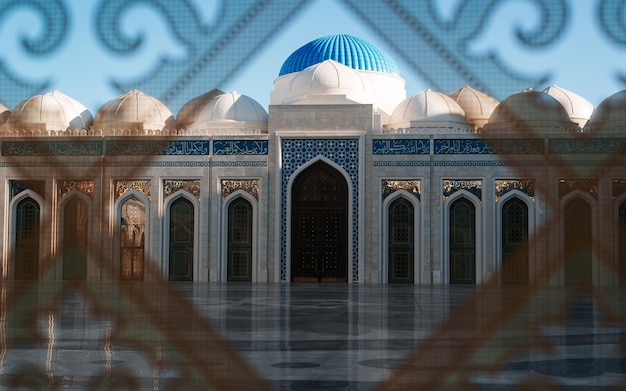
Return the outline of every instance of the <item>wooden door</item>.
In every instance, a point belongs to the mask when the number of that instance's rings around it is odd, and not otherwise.
[[[169,279],[173,281],[193,281],[194,236],[194,205],[188,200],[181,197],[174,201],[170,206],[169,249]]]
[[[403,198],[398,198],[389,205],[388,218],[388,241],[389,245],[388,252],[388,283],[414,283],[414,209],[412,204],[407,200]]]
[[[15,279],[38,279],[39,250],[40,230],[40,208],[37,202],[30,198],[25,198],[19,202],[16,208],[15,247]]]
[[[291,245],[292,281],[319,282],[348,282],[348,187],[343,175],[322,161],[314,164],[299,175],[294,182],[292,189],[292,210]]]
[[[565,281],[566,285],[576,284],[580,283],[585,284],[591,284],[592,280],[592,261],[591,263],[592,251],[591,212],[590,204],[580,198],[575,198],[567,203],[564,210],[565,215],[564,222],[564,243]]]
[[[245,198],[239,198],[230,203],[228,210],[228,252],[227,281],[235,281],[252,282],[252,255],[253,245],[252,241],[253,233],[253,226],[252,221],[253,214],[252,205]]]
[[[458,198],[450,207],[450,219],[449,224],[450,228],[449,241],[450,267],[450,283],[471,284],[475,284],[476,252],[476,246],[475,209],[473,204],[466,198]]]
[[[77,197],[75,197],[65,204],[63,218],[63,235],[62,239],[63,247],[63,279],[70,280],[85,280],[87,277],[88,235],[88,211],[87,202]]]
[[[518,198],[512,198],[503,205],[502,212],[502,231],[501,236],[502,258],[502,282],[505,284],[528,284],[528,270],[529,266],[528,259],[528,207],[523,201]]]

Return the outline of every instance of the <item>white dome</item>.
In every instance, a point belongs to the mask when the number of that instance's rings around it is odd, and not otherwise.
[[[119,131],[125,134],[124,132],[149,131],[158,131],[175,128],[175,120],[170,110],[160,100],[136,90],[132,90],[113,99],[106,103],[99,109],[94,122],[93,129],[101,130],[110,133]]]
[[[64,131],[68,129],[87,129],[92,124],[93,118],[91,114],[84,105],[56,90],[40,95],[36,95],[18,104],[10,114],[7,119],[3,127],[7,130],[43,130]]]
[[[7,107],[0,103],[0,125],[2,125],[7,119],[10,114],[10,110]]]
[[[516,93],[506,98],[496,107],[484,129],[486,131],[499,131],[504,130],[508,132],[515,129],[526,129],[547,131],[560,130],[576,131],[579,127],[569,119],[569,116],[562,104],[550,95],[542,91],[538,91],[531,89],[526,90]]]
[[[426,90],[415,94],[407,98],[400,103],[393,112],[386,127],[393,128],[428,127],[456,127],[471,128],[466,119],[465,112],[457,102],[447,95],[440,92],[430,90]]]
[[[476,128],[482,128],[488,121],[493,111],[499,103],[499,101],[492,97],[480,91],[468,86],[465,86],[455,91],[448,95],[456,101],[465,113],[467,119],[470,123],[474,124]]]
[[[299,73],[291,80],[281,104],[309,104],[372,103],[374,99],[374,90],[366,78],[357,71],[333,60],[326,60],[320,63],[310,66]],[[322,95],[323,99],[317,100]],[[337,99],[332,99],[333,95]]]
[[[590,102],[581,96],[559,86],[551,85],[542,91],[553,97],[562,104],[569,116],[569,118],[583,128],[592,115],[594,108]]]
[[[211,97],[211,93],[206,94],[194,99],[183,106],[180,110],[177,123],[181,128],[198,130],[203,129],[252,129],[254,128],[267,131],[268,115],[264,108],[255,100],[245,95],[235,92],[217,94]]]
[[[585,131],[600,131],[626,133],[626,90],[622,90],[604,99],[596,108],[587,124]]]

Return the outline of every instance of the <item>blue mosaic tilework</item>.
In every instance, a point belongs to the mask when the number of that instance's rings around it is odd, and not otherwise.
[[[268,155],[268,140],[213,140],[213,155]]]
[[[103,153],[102,141],[84,141],[6,141],[2,142],[2,155],[7,156],[101,156]]]
[[[373,139],[373,155],[417,155],[430,154],[430,139]]]
[[[209,140],[150,140],[132,141],[119,139],[117,140],[106,140],[106,151],[107,155],[113,155],[117,156],[126,155],[144,155],[177,156],[198,156],[209,155]]]
[[[545,161],[541,160],[517,160],[513,161],[491,160],[462,160],[460,161],[437,161],[433,162],[433,166],[438,167],[478,167],[483,166],[487,167],[508,166],[518,167],[523,166],[535,166],[542,167],[546,165]]]
[[[613,153],[626,154],[626,139],[620,138],[600,138],[590,139],[556,138],[554,139],[549,139],[548,142],[549,149],[551,153],[568,154],[611,154]]]
[[[461,154],[542,154],[544,150],[544,143],[543,139],[491,139],[487,140],[477,139],[434,139],[434,154],[438,155]]]
[[[280,277],[281,281],[287,281],[287,202],[287,188],[290,177],[297,169],[311,160],[321,155],[337,164],[347,172],[352,182],[352,270],[351,282],[358,282],[358,251],[359,247],[358,212],[359,193],[358,195],[359,139],[283,139],[281,147],[282,157],[282,172],[281,187],[282,191],[281,246],[281,254]]]
[[[374,161],[373,164],[374,167],[430,167],[430,161]]]

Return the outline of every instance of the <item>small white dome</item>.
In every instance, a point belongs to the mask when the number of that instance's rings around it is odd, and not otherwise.
[[[219,95],[224,94],[224,92],[218,89],[214,89],[196,97],[184,104],[179,111],[176,120],[177,127],[184,128],[197,121],[200,112],[205,109],[206,105],[214,98]]]
[[[538,91],[531,89],[527,89],[509,96],[505,99],[496,107],[484,129],[488,131],[504,130],[509,131],[516,128],[521,129],[533,129],[547,131],[563,129],[570,131],[575,131],[579,127],[569,119],[569,116],[562,104],[550,95],[542,91]]]
[[[183,106],[180,110],[177,123],[182,128],[196,131],[213,130],[238,130],[243,131],[256,129],[260,131],[267,131],[268,115],[264,108],[255,100],[245,95],[240,94],[236,92],[220,93],[211,97],[211,93],[206,94],[194,99]]]
[[[64,131],[68,129],[87,129],[92,124],[93,118],[91,114],[84,105],[56,90],[40,95],[36,95],[18,104],[8,117],[3,127],[7,130],[45,130]]]
[[[161,101],[138,90],[132,90],[107,102],[99,109],[94,122],[93,129],[109,132],[120,130],[133,131],[145,131],[143,130],[157,131],[175,128],[175,120],[173,114]]]
[[[357,71],[340,63],[333,60],[325,60],[323,62],[310,66],[299,73],[292,79],[283,99],[282,104],[286,104],[303,103],[307,104],[314,103],[341,103],[342,99],[336,100],[328,100],[332,96],[343,97],[343,103],[373,103],[374,90],[366,78]],[[315,97],[323,95],[326,98],[317,102]]]
[[[7,120],[9,115],[10,115],[10,110],[5,106],[1,103],[0,104],[0,125],[1,125]]]
[[[581,96],[568,90],[556,85],[552,85],[542,90],[546,93],[553,97],[563,105],[571,120],[579,125],[582,129],[590,118],[594,110],[593,105],[587,100]]]
[[[596,108],[587,124],[585,130],[594,132],[596,131],[613,132],[626,133],[626,90],[622,90],[604,99]]]
[[[476,128],[482,128],[488,121],[493,111],[499,103],[499,101],[492,97],[480,91],[468,86],[465,86],[455,91],[448,95],[456,101],[465,113],[467,119],[470,123],[474,124]]]
[[[433,126],[440,127],[458,126],[469,127],[464,111],[456,101],[444,93],[430,90],[426,90],[417,93],[407,98],[400,103],[393,112],[387,126],[391,128],[429,127]]]

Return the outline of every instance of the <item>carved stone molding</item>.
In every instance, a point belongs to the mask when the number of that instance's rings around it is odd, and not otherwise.
[[[133,190],[138,192],[142,194],[151,201],[151,180],[114,180],[114,196],[115,200],[125,193]]]
[[[221,179],[221,185],[222,201],[231,194],[238,190],[242,190],[248,193],[254,197],[258,202],[259,196],[259,179]]]
[[[77,190],[82,192],[87,195],[92,199],[94,195],[94,180],[62,180],[57,182],[57,190],[58,200],[62,199],[67,193],[73,190]]]
[[[495,189],[496,203],[503,196],[507,193],[513,190],[518,190],[525,194],[534,199],[535,187],[535,180],[531,179],[514,179],[510,180],[495,180]]]
[[[404,190],[412,194],[419,200],[421,199],[421,183],[419,179],[382,179],[381,182],[381,189],[383,200],[396,191],[400,190]]]
[[[9,180],[9,201],[22,192],[26,190],[30,190],[36,193],[45,199],[45,180]]]
[[[598,179],[559,179],[558,190],[559,198],[561,198],[573,191],[579,190],[588,194],[597,199],[598,189]]]
[[[456,192],[460,190],[465,190],[478,197],[482,202],[482,180],[478,179],[474,180],[466,180],[444,179],[442,182],[443,200],[445,201],[449,197]]]
[[[200,200],[200,179],[190,180],[173,180],[163,180],[163,186],[164,202],[173,194],[179,190],[184,190],[190,193]]]

